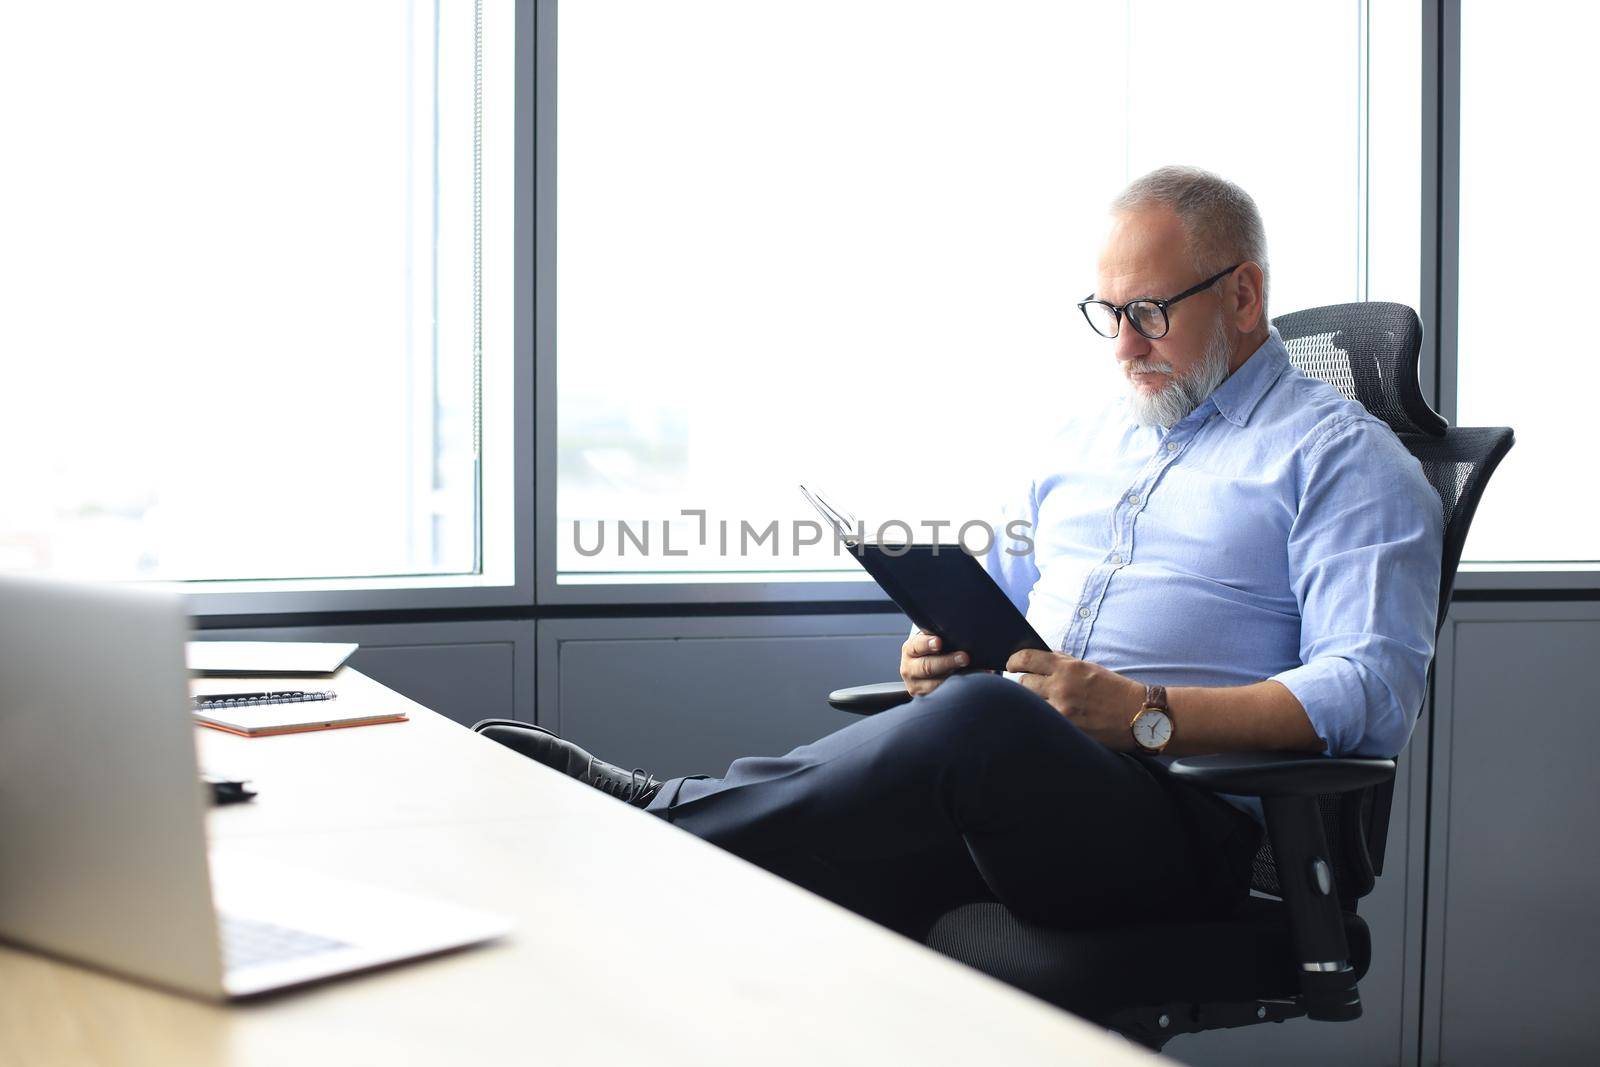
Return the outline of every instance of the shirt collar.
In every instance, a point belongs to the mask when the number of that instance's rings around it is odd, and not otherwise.
[[[1288,353],[1276,328],[1269,326],[1269,336],[1248,359],[1214,391],[1209,399],[1224,417],[1237,426],[1246,425],[1253,411],[1280,376],[1289,363]]]

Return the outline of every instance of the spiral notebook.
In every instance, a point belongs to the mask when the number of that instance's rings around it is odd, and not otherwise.
[[[241,736],[256,737],[406,721],[406,713],[355,708],[337,701],[338,695],[334,690],[280,690],[237,693],[199,693],[193,697],[193,714],[197,724]]]

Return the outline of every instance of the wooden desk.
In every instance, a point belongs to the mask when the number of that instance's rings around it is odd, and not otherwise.
[[[346,697],[400,704],[412,717],[408,723],[252,740],[199,729],[203,766],[253,778],[261,794],[256,802],[212,811],[212,846],[509,915],[516,930],[500,943],[232,1006],[204,1003],[0,946],[0,1065],[152,1064],[160,1067],[341,1064],[804,1064],[1152,1063],[1149,1053],[868,922],[656,819],[518,756],[346,668],[334,682]]]

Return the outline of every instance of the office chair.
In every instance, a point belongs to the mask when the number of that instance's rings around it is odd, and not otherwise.
[[[1268,834],[1254,861],[1252,895],[1232,917],[1218,921],[1083,931],[1048,930],[1024,924],[999,903],[968,904],[939,917],[924,940],[935,949],[1159,1051],[1175,1035],[1302,1017],[1345,1022],[1361,1015],[1358,984],[1371,962],[1371,938],[1356,908],[1382,872],[1396,765],[1394,760],[1250,752],[1177,759],[1170,770],[1188,783],[1218,793],[1260,797]],[[1445,522],[1437,633],[1443,625],[1467,531],[1486,483],[1515,440],[1509,428],[1450,428],[1420,394],[1417,368],[1423,329],[1414,311],[1404,305],[1377,302],[1327,306],[1291,313],[1274,320],[1293,361],[1304,373],[1322,379],[1387,422],[1418,461],[1441,500]],[[869,715],[910,700],[901,682],[835,690],[828,702],[840,710]]]

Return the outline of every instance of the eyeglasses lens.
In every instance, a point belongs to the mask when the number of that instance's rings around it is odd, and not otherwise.
[[[1113,338],[1117,336],[1118,330],[1118,319],[1116,313],[1105,303],[1094,301],[1084,304],[1084,313],[1090,324],[1095,331],[1104,337]]]
[[[1136,300],[1126,306],[1124,313],[1138,332],[1150,339],[1158,339],[1164,336],[1168,328],[1168,321],[1165,313],[1159,305],[1152,301]]]

